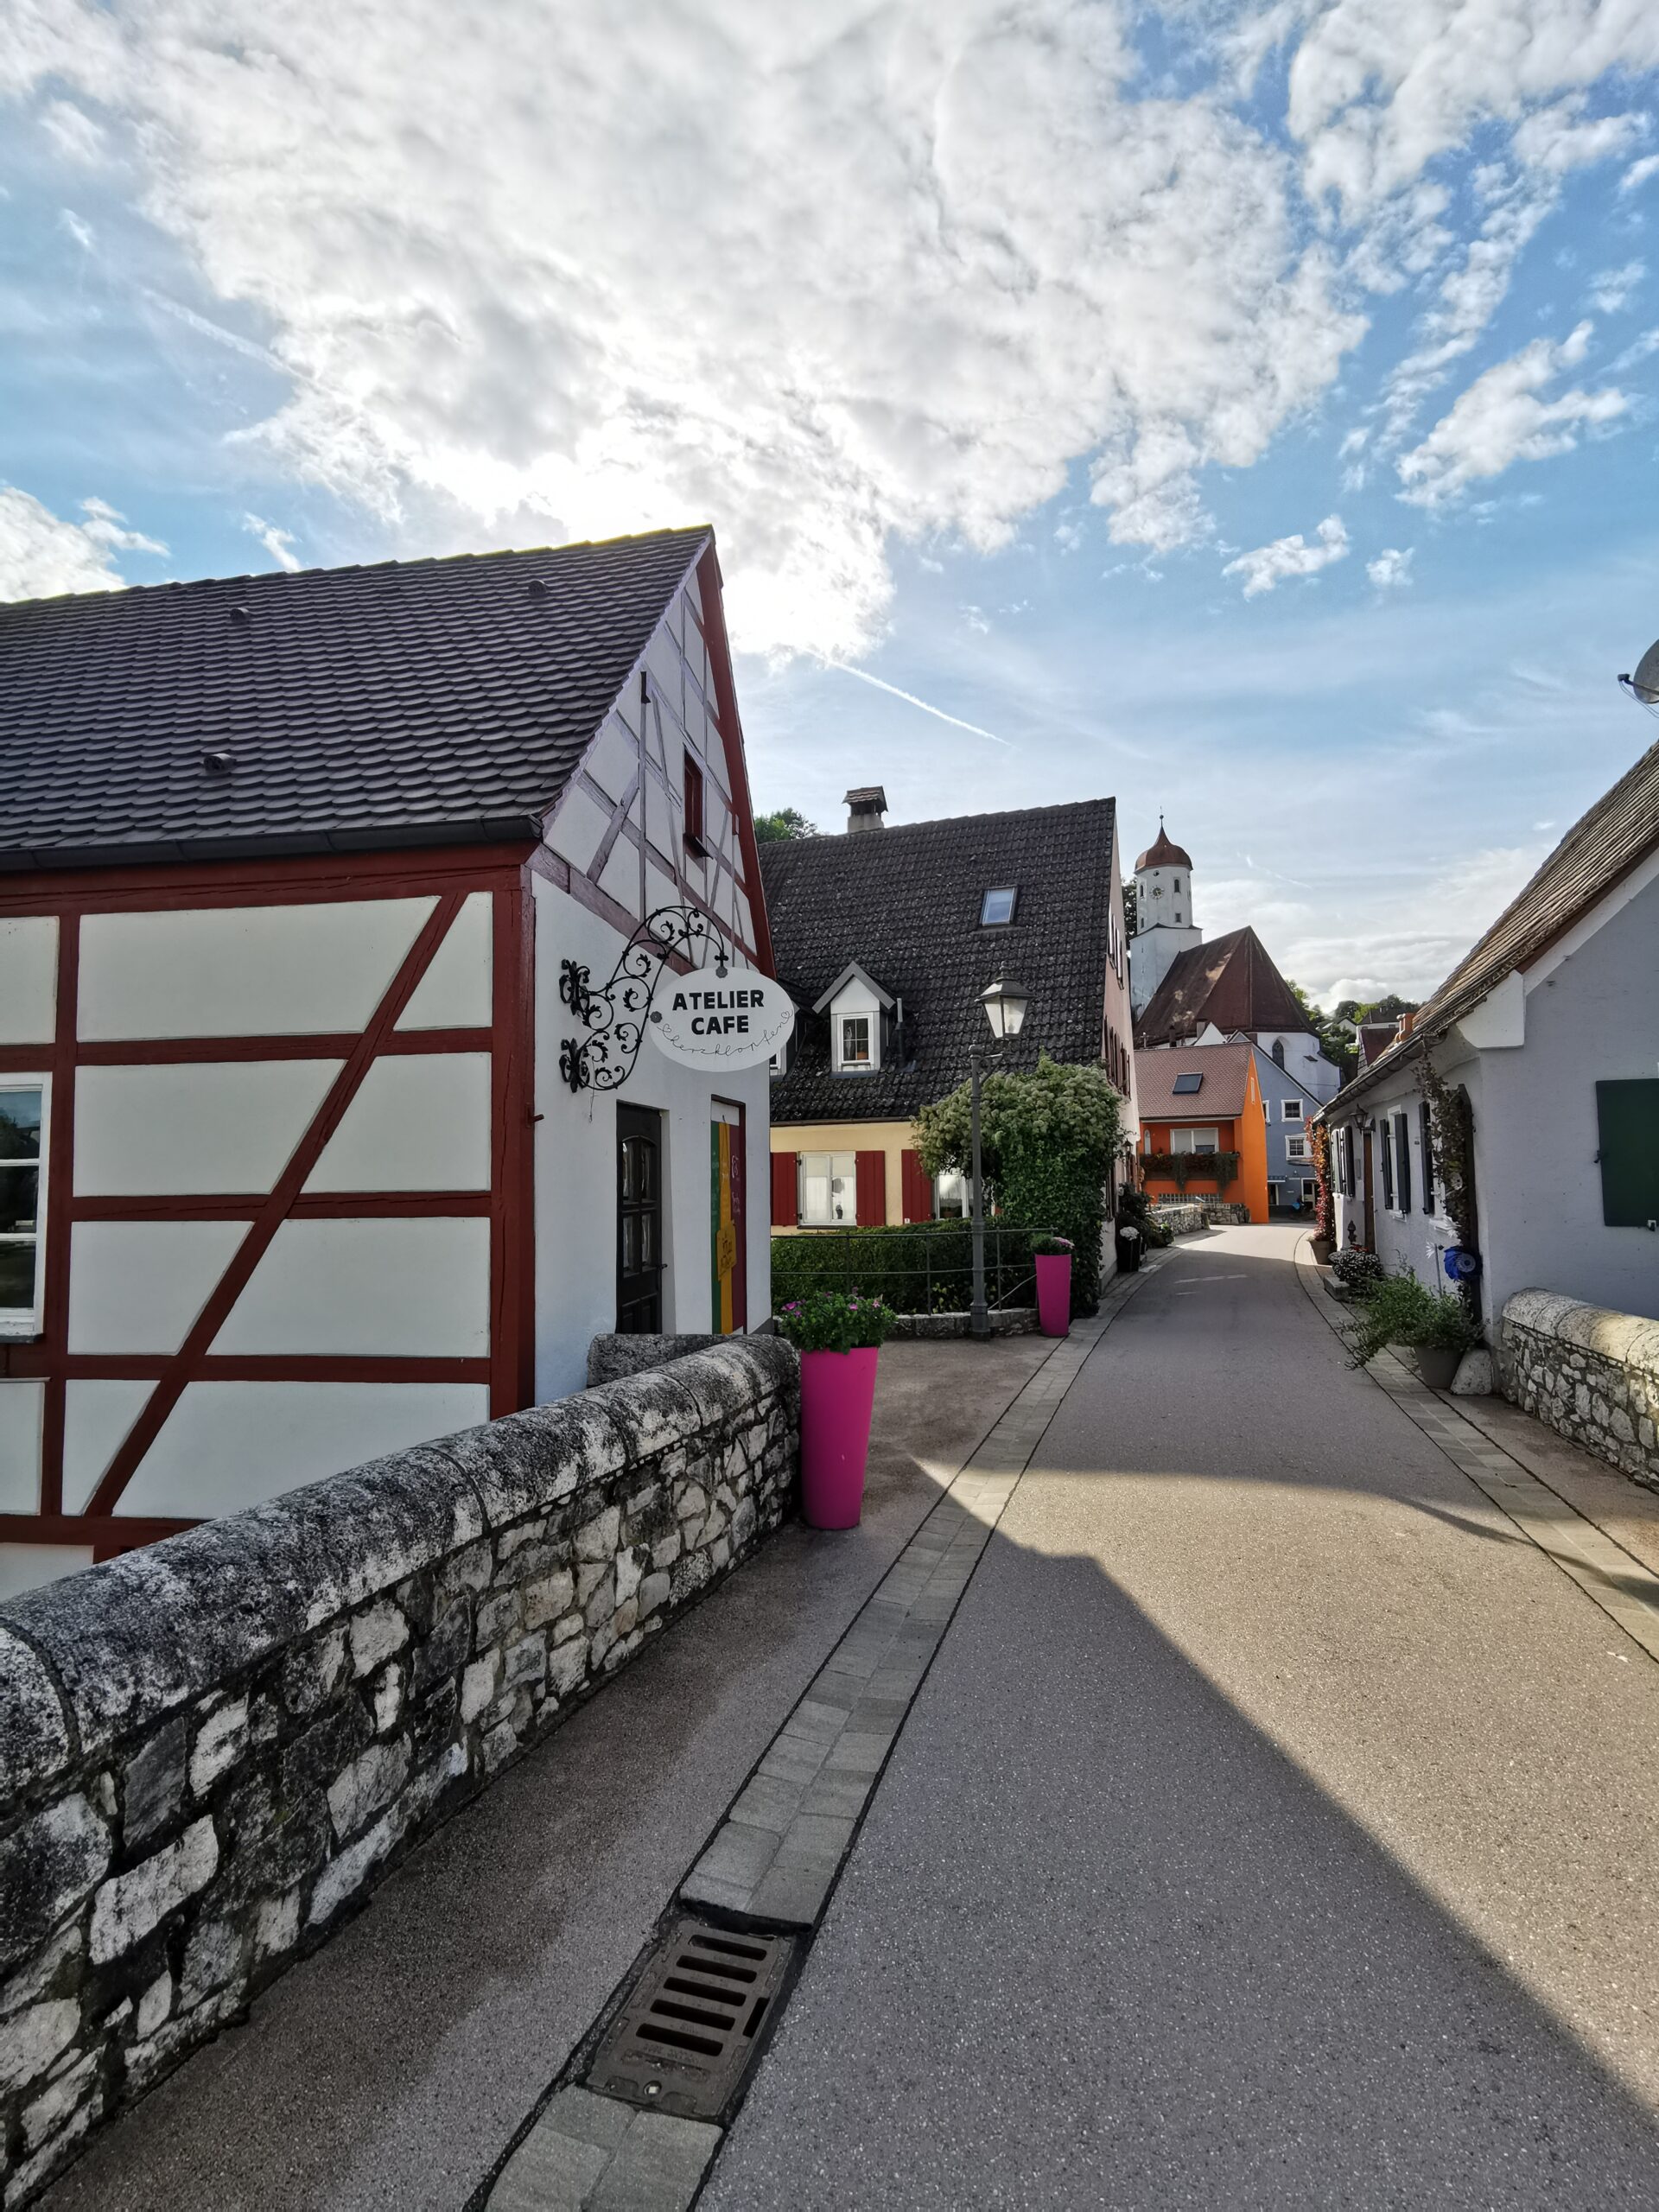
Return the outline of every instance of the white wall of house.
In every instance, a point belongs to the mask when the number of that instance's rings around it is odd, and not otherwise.
[[[1483,1263],[1482,1299],[1489,1320],[1516,1291],[1538,1287],[1617,1310],[1659,1319],[1659,1235],[1604,1224],[1595,1087],[1598,1081],[1659,1074],[1659,862],[1649,862],[1528,972],[1510,978],[1433,1052],[1443,1078],[1468,1090],[1474,1117],[1477,1185]],[[1439,1256],[1455,1237],[1442,1215],[1423,1216],[1417,1078],[1409,1062],[1390,1083],[1370,1090],[1357,1105],[1380,1122],[1372,1134],[1377,1251],[1389,1266],[1408,1265],[1438,1287],[1446,1282]],[[1380,1116],[1405,1111],[1412,1145],[1412,1212],[1385,1211],[1381,1192]],[[1340,1201],[1340,1227],[1363,1223],[1361,1198]]]
[[[1255,1039],[1271,1058],[1275,1044],[1282,1049],[1284,1068],[1322,1103],[1328,1103],[1336,1094],[1341,1081],[1340,1072],[1320,1052],[1317,1038],[1308,1031],[1276,1032],[1265,1030],[1253,1033]]]

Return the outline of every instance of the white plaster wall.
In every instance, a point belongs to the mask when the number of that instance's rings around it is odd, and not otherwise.
[[[306,1033],[364,1028],[436,901],[423,898],[90,915],[82,924],[79,969],[79,1035],[87,1039]]]
[[[588,963],[595,986],[607,981],[625,940],[617,931],[554,885],[536,879],[536,1186],[537,1394],[544,1400],[584,1386],[588,1343],[615,1325],[616,1107],[621,1099],[664,1114],[664,1326],[671,1331],[702,1331],[710,1327],[710,1104],[717,1088],[707,1075],[670,1061],[646,1041],[628,1083],[620,1091],[571,1093],[558,1073],[559,1043],[575,1027],[557,993],[560,961],[569,957]],[[769,1082],[764,1063],[757,1069],[720,1077],[717,1094],[746,1108],[747,1293],[751,1328],[770,1312]]]
[[[55,917],[0,918],[0,1045],[49,1043],[54,1036],[58,925]]]
[[[342,1064],[337,1059],[83,1067],[76,1089],[74,1180],[78,1196],[261,1193],[270,1189],[287,1164]]]
[[[68,1331],[68,1349],[75,1353],[175,1353],[250,1229],[247,1221],[205,1220],[184,1222],[82,1222],[73,1228]]]
[[[1286,1070],[1323,1103],[1334,1097],[1340,1084],[1340,1071],[1320,1053],[1316,1039],[1305,1030],[1283,1033],[1264,1031],[1255,1033],[1255,1039],[1270,1057],[1275,1041],[1283,1046]]]
[[[1201,942],[1201,931],[1197,928],[1193,903],[1192,873],[1185,868],[1159,867],[1136,871],[1138,918],[1156,926],[1173,926],[1188,931],[1187,943]]]
[[[484,1218],[300,1218],[283,1221],[213,1345],[214,1353],[430,1357],[478,1357],[489,1351],[489,1222]]]
[[[41,1426],[45,1385],[35,1380],[0,1380],[0,1513],[31,1513],[38,1510]]]
[[[129,1516],[207,1517],[232,1511],[430,1439],[478,1425],[488,1418],[488,1391],[485,1385],[234,1382],[191,1382],[119,1503],[118,1513]]]
[[[66,1391],[62,1492],[65,1510],[71,1513],[84,1510],[118,1448],[149,1399],[155,1384],[144,1380],[75,1377],[67,1382]]]
[[[489,1026],[492,1019],[493,936],[493,896],[486,891],[468,894],[396,1026],[399,1031]]]
[[[1526,992],[1524,1046],[1481,1054],[1485,1106],[1478,1121],[1476,1147],[1489,1306],[1496,1313],[1517,1290],[1538,1287],[1613,1310],[1659,1319],[1659,1232],[1607,1226],[1603,1220],[1595,1086],[1598,1081],[1659,1075],[1659,881],[1651,881]]]
[[[404,1054],[376,1058],[307,1183],[308,1192],[486,1190],[491,1167],[491,1062],[488,1054]]]
[[[1142,1013],[1179,952],[1201,942],[1201,932],[1195,929],[1162,925],[1141,931],[1130,944],[1130,997],[1133,1012]]]

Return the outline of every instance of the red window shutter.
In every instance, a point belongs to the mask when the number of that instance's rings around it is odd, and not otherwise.
[[[886,1197],[886,1154],[880,1151],[859,1151],[855,1156],[856,1219],[859,1226],[885,1225],[887,1217]]]
[[[904,1220],[907,1223],[926,1222],[933,1217],[933,1194],[931,1182],[924,1171],[918,1153],[914,1148],[905,1148],[901,1154],[901,1185]]]
[[[775,1152],[771,1154],[772,1197],[771,1217],[773,1226],[798,1226],[798,1154]]]

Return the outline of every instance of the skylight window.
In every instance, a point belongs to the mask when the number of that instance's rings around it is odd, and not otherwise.
[[[1007,925],[1013,921],[1017,900],[1017,887],[991,888],[983,894],[981,921],[982,926]]]
[[[1177,1075],[1173,1086],[1173,1095],[1195,1095],[1200,1090],[1203,1080],[1202,1072],[1185,1072]]]

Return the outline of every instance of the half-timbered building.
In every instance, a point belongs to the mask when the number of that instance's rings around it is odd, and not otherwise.
[[[655,913],[687,918],[671,965],[772,966],[713,537],[696,529],[540,551],[174,585],[0,607],[0,1595],[382,1453],[582,1387],[588,1339],[607,1329],[741,1330],[768,1313],[766,1187],[766,1066],[712,1076],[614,1033],[595,1065],[585,1020],[636,932]]]

